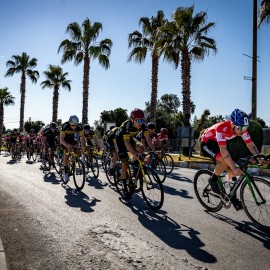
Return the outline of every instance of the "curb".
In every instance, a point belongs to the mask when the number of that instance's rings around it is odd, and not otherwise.
[[[0,237],[0,269],[3,270],[7,270],[7,266],[6,261],[4,248]]]
[[[214,170],[214,164],[206,162],[194,162],[180,161],[174,163],[175,167],[186,168],[195,169],[200,170],[198,169],[203,169]],[[254,168],[250,167],[249,169],[248,167],[248,171],[254,175],[270,177],[270,169]]]

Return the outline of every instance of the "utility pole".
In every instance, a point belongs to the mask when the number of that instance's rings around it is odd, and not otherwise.
[[[256,119],[257,117],[257,0],[253,0],[253,39],[252,48],[253,46],[252,53],[252,102],[251,106],[252,110],[251,113],[251,117],[252,119]]]

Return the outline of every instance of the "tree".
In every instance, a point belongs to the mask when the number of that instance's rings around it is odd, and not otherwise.
[[[43,121],[32,121],[28,120],[30,121],[26,121],[24,127],[25,130],[28,134],[32,128],[33,129],[34,129],[36,133],[40,131],[43,126],[45,125]]]
[[[54,88],[53,95],[52,118],[52,122],[57,122],[59,97],[59,88],[62,87],[70,92],[71,88],[71,80],[67,80],[68,73],[63,73],[63,69],[59,66],[49,65],[49,69],[50,70],[42,72],[46,75],[46,80],[41,83],[42,88]]]
[[[74,60],[75,65],[79,65],[82,61],[84,65],[83,70],[83,95],[82,118],[82,123],[84,124],[88,123],[88,110],[89,88],[89,77],[90,71],[91,59],[98,59],[99,63],[103,68],[108,69],[110,65],[109,64],[109,56],[111,52],[111,48],[113,44],[111,40],[107,38],[98,42],[97,43],[97,39],[102,29],[102,24],[98,22],[91,24],[88,18],[82,23],[81,28],[78,23],[74,22],[68,25],[66,32],[70,34],[72,40],[66,39],[62,41],[58,49],[58,53],[63,49],[62,63]]]
[[[268,23],[270,23],[270,0],[262,0],[259,10],[258,25],[258,29],[263,22]]]
[[[192,110],[191,91],[191,64],[192,60],[197,61],[202,61],[206,55],[209,55],[210,51],[216,52],[217,50],[215,41],[211,38],[207,37],[207,34],[210,29],[214,27],[215,23],[211,22],[207,23],[207,12],[201,12],[193,16],[194,6],[182,8],[182,7],[177,8],[172,15],[172,21],[168,22],[160,28],[159,33],[160,38],[157,44],[158,50],[164,53],[164,59],[173,64],[176,70],[181,62],[182,93],[182,102],[184,121],[184,126],[190,126],[190,119]]]
[[[160,27],[166,22],[163,11],[159,10],[156,17],[152,16],[151,18],[146,17],[142,17],[139,21],[139,23],[142,27],[142,33],[138,31],[135,31],[129,34],[128,41],[129,45],[127,46],[132,49],[128,57],[129,63],[132,59],[140,64],[145,60],[148,50],[151,54],[152,66],[152,85],[150,107],[150,115],[151,121],[156,122],[156,113],[158,85],[158,77],[159,59],[160,55],[158,53],[155,49],[155,45],[158,40],[158,36],[157,35],[159,27]]]
[[[4,106],[14,105],[15,103],[15,97],[12,96],[10,92],[9,92],[7,87],[0,89],[0,135],[4,134],[3,133],[3,129],[4,113]],[[1,144],[1,140],[0,142]]]
[[[30,78],[30,80],[34,83],[36,83],[39,77],[39,72],[33,69],[37,66],[37,59],[35,58],[30,59],[30,56],[23,52],[21,56],[17,55],[13,55],[11,59],[6,64],[9,68],[6,73],[5,77],[12,76],[16,73],[21,73],[21,80],[20,91],[21,95],[20,112],[20,128],[19,126],[20,131],[23,131],[24,121],[25,96],[26,94],[26,76]]]

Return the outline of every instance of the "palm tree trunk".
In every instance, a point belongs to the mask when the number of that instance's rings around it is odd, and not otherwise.
[[[3,126],[4,112],[4,106],[2,102],[0,104],[0,135],[4,134],[3,133]],[[0,142],[1,144],[1,140]]]
[[[86,53],[84,60],[84,67],[83,84],[83,100],[82,117],[82,124],[87,124],[88,122],[88,107],[89,89],[89,80],[90,66],[90,62],[89,55]]]
[[[186,126],[190,126],[191,106],[191,93],[190,89],[191,83],[191,63],[187,49],[184,49],[182,53],[181,66],[182,86],[182,97],[183,109],[184,125]]]
[[[156,122],[156,116],[157,100],[157,96],[158,76],[159,58],[156,56],[152,56],[152,90],[151,95],[150,112],[150,119],[152,122]]]
[[[20,126],[19,128],[21,133],[23,131],[24,125],[24,114],[25,100],[26,84],[26,80],[25,73],[23,73],[21,79],[21,84],[20,88],[21,96],[20,113]]]
[[[59,94],[59,90],[57,85],[54,86],[53,101],[53,106],[52,117],[52,121],[56,123],[57,121],[58,114],[58,110]]]

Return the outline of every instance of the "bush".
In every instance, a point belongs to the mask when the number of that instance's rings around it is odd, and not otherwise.
[[[240,158],[246,157],[252,155],[252,153],[250,152],[242,138],[238,136],[233,139],[228,141],[227,142],[227,148],[233,160],[236,161]],[[258,122],[251,120],[251,122],[248,128],[248,131],[253,141],[257,147],[259,151],[261,151],[263,140],[263,131],[261,126]]]

